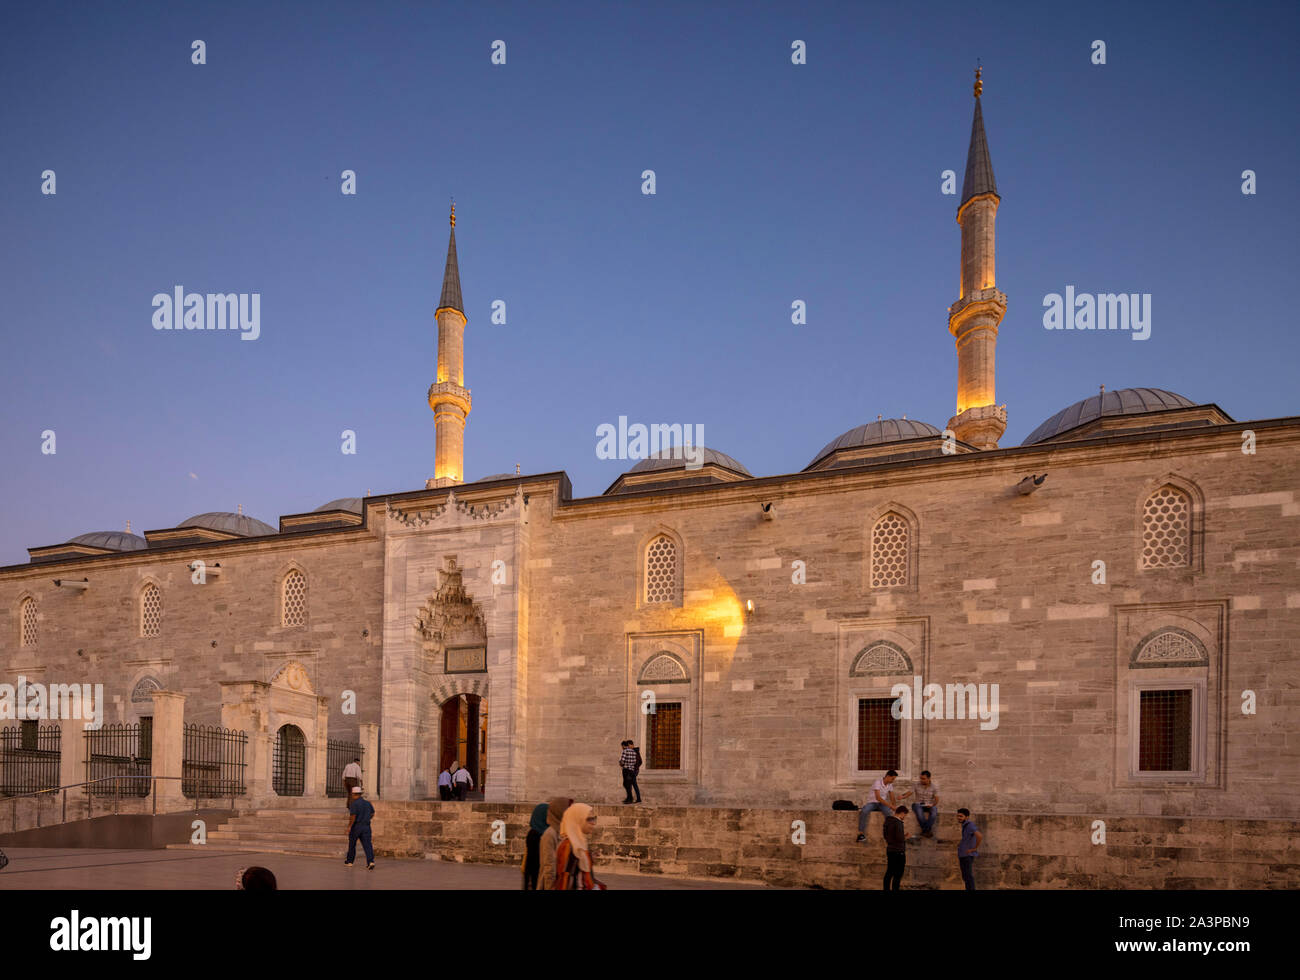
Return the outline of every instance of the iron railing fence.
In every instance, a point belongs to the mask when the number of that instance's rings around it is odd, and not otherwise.
[[[101,729],[85,731],[88,793],[103,796],[148,796],[150,788],[152,745],[152,719],[143,719],[140,723],[104,725]],[[128,777],[115,782],[107,777]]]
[[[216,726],[186,724],[183,730],[182,794],[190,798],[221,798],[245,795],[245,753],[248,740],[245,732]]]
[[[42,791],[58,787],[60,782],[61,730],[58,725],[40,725],[35,721],[24,721],[17,725],[0,729],[0,796],[13,796]]]

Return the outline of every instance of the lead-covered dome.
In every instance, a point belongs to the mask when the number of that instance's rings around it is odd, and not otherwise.
[[[844,433],[826,445],[808,466],[814,466],[833,453],[843,450],[882,445],[889,443],[942,436],[942,431],[924,421],[904,419],[884,419],[858,426]]]
[[[639,473],[680,468],[685,468],[687,461],[681,447],[672,447],[650,456],[636,463],[628,472]],[[735,459],[723,453],[704,447],[692,448],[692,455],[699,453],[700,465],[713,464],[729,469],[747,476],[752,476],[745,466]]]
[[[228,512],[207,512],[192,517],[178,524],[177,527],[201,527],[247,537],[277,534],[277,530],[269,524],[243,514]]]
[[[1195,407],[1196,403],[1177,393],[1155,388],[1128,388],[1100,393],[1081,400],[1063,409],[1038,426],[1021,444],[1028,445],[1048,441],[1078,427],[1103,417],[1146,414],[1174,409]]]
[[[121,552],[140,550],[147,547],[147,543],[144,538],[129,532],[113,531],[102,531],[83,534],[73,538],[68,543]]]
[[[358,514],[362,513],[362,498],[354,497],[348,498],[338,498],[322,505],[314,509],[313,513],[329,511],[343,510]]]

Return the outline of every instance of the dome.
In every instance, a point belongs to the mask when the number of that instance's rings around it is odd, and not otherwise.
[[[228,512],[207,512],[187,519],[176,526],[179,527],[201,527],[248,537],[276,534],[277,530],[266,523],[246,515]]]
[[[683,456],[681,447],[671,447],[637,462],[628,472],[637,473],[684,468],[687,462]],[[752,476],[745,466],[730,456],[705,447],[698,447],[694,450],[702,455],[702,464],[714,464],[748,476]]]
[[[1193,407],[1197,404],[1179,394],[1156,388],[1128,388],[1094,395],[1079,401],[1058,412],[1035,429],[1021,444],[1026,445],[1047,441],[1079,426],[1103,417],[1142,414],[1180,408]]]
[[[129,532],[109,531],[102,531],[83,534],[70,540],[67,544],[75,544],[121,552],[140,550],[147,547],[147,543],[144,538]]]
[[[922,438],[941,436],[942,432],[933,426],[921,421],[905,419],[885,419],[861,425],[844,433],[824,447],[809,465],[814,465],[835,451],[852,448],[871,446]]]
[[[363,508],[362,503],[362,498],[354,497],[348,498],[340,498],[333,500],[314,509],[313,513],[339,510],[343,510],[358,514],[362,513]]]

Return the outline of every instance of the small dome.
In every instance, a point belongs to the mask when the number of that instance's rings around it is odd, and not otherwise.
[[[110,531],[84,533],[70,540],[67,544],[76,544],[122,552],[145,549],[148,545],[144,538],[128,532]]]
[[[1179,394],[1160,389],[1148,388],[1128,388],[1094,395],[1079,401],[1058,412],[1035,429],[1021,444],[1026,445],[1047,441],[1079,426],[1103,417],[1142,414],[1180,408],[1194,407],[1196,403]]]
[[[177,527],[187,527],[196,526],[248,537],[277,534],[277,530],[266,523],[246,515],[228,512],[207,512],[192,517],[178,524]]]
[[[636,473],[685,468],[687,461],[684,457],[681,447],[671,447],[637,462],[628,472]],[[702,464],[715,464],[748,476],[752,476],[745,466],[730,456],[705,447],[698,447],[692,450],[692,456],[696,452],[702,454]]]
[[[901,419],[885,419],[861,425],[844,433],[824,447],[809,465],[814,465],[833,452],[845,449],[877,445],[914,439],[941,436],[942,432],[933,426],[917,420]]]
[[[362,503],[362,498],[354,497],[348,498],[340,498],[333,500],[314,509],[313,513],[338,510],[343,510],[358,514],[362,513],[363,508]]]

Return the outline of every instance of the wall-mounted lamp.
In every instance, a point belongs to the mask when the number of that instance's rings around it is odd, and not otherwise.
[[[753,599],[747,599],[745,607],[747,615],[752,616],[755,611],[755,604]]]
[[[204,581],[219,578],[222,572],[221,566],[219,562],[215,562],[210,564],[198,560],[190,562],[186,566],[187,570],[193,573],[202,569]]]
[[[65,588],[78,592],[85,591],[88,587],[88,579],[77,580],[63,579],[56,579],[52,581],[56,587]]]

